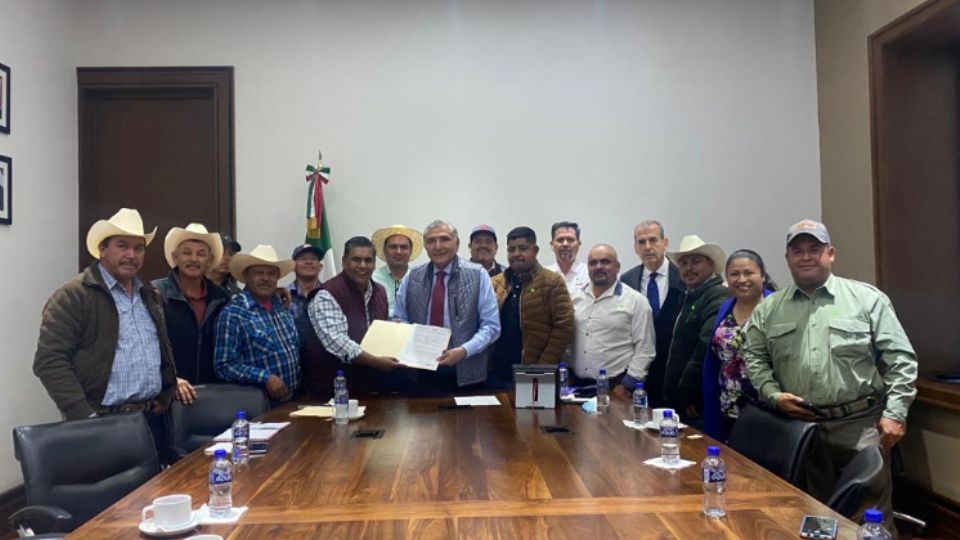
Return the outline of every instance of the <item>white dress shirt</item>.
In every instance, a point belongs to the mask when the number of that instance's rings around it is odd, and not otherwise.
[[[545,268],[554,272],[559,273],[564,277],[568,291],[572,296],[576,290],[578,290],[590,283],[586,264],[575,260],[567,274],[562,274],[559,265],[556,263],[546,266]]]
[[[656,281],[659,292],[659,297],[660,307],[662,307],[668,293],[668,276],[670,261],[665,257],[660,267],[657,271]],[[643,274],[640,284],[640,291],[645,297],[651,273],[644,265]]]
[[[575,315],[575,327],[573,349],[573,368],[576,375],[581,378],[596,379],[600,368],[606,368],[608,377],[614,377],[626,370],[628,375],[638,380],[644,380],[649,365],[655,356],[655,339],[651,307],[645,297],[631,288],[623,285],[619,280],[597,298],[594,297],[592,283],[576,291],[572,298]]]

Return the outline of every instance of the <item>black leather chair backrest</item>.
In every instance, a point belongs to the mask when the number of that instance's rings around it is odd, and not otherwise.
[[[16,458],[21,464],[28,505],[50,505],[64,509],[74,517],[67,530],[72,530],[110,506],[159,472],[158,457],[151,431],[142,413],[121,414],[49,424],[17,427],[13,431]]]
[[[261,415],[269,408],[269,401],[263,390],[258,387],[227,384],[211,384],[197,387],[197,398],[192,404],[184,406],[177,402],[171,406],[172,426],[172,445],[177,448],[189,452],[201,447],[228,428],[234,420],[238,410],[245,410],[248,418],[252,419]]]
[[[748,406],[743,408],[732,430],[727,444],[734,449],[790,483],[802,488],[803,470],[817,434],[818,426],[814,423],[786,417],[755,406]]]
[[[881,493],[885,479],[883,473],[884,463],[882,453],[878,445],[870,445],[862,449],[843,471],[836,485],[836,489],[828,501],[828,506],[840,514],[852,519],[861,517],[870,501],[876,501]]]

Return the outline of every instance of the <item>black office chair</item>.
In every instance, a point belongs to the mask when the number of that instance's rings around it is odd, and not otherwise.
[[[804,466],[817,435],[818,427],[815,423],[794,419],[754,406],[748,406],[743,408],[732,430],[727,444],[734,449],[795,486],[802,488]]]
[[[28,506],[15,512],[9,519],[12,528],[22,535],[37,533],[64,533],[72,530],[110,506],[159,472],[158,458],[151,432],[143,414],[135,413],[14,428],[13,433],[16,458],[21,464]],[[44,534],[44,538],[59,537],[54,534]]]
[[[231,426],[238,410],[245,410],[249,419],[262,415],[269,407],[269,399],[260,387],[226,384],[196,385],[197,398],[192,404],[184,406],[176,401],[171,407],[172,434],[171,439],[172,448],[162,450],[162,463],[171,464],[184,456],[208,443],[215,437]]]
[[[862,449],[843,471],[836,485],[835,491],[828,500],[827,505],[838,513],[852,519],[860,517],[866,509],[867,501],[876,501],[883,487],[883,474],[884,462],[882,453],[878,445],[870,445]]]

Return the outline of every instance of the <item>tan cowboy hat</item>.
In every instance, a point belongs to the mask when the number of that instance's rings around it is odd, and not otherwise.
[[[186,228],[175,227],[171,229],[165,237],[164,246],[164,253],[169,266],[172,268],[176,266],[173,256],[173,252],[175,252],[184,241],[193,240],[199,241],[208,245],[212,253],[212,260],[209,268],[215,267],[219,264],[223,254],[223,245],[220,235],[214,232],[209,232],[203,224],[197,223],[189,223]]]
[[[149,233],[145,233],[141,216],[137,210],[126,208],[122,208],[107,220],[99,220],[92,225],[87,234],[86,245],[89,253],[96,259],[100,258],[99,247],[103,240],[113,236],[128,236],[144,238],[146,246],[151,243],[156,233],[156,227]]]
[[[389,227],[382,228],[374,232],[372,236],[372,242],[376,248],[377,257],[386,262],[384,251],[385,241],[392,236],[397,235],[402,235],[410,239],[412,244],[410,260],[416,260],[423,248],[423,238],[421,232],[406,226],[397,224]]]
[[[717,244],[704,242],[698,235],[687,235],[681,241],[678,250],[674,252],[667,252],[668,257],[676,264],[682,256],[690,254],[701,254],[711,259],[715,265],[714,273],[722,273],[726,263],[726,255],[722,247]]]
[[[230,261],[229,269],[234,278],[239,282],[244,283],[243,273],[248,267],[264,265],[277,267],[281,278],[293,271],[295,264],[291,259],[280,260],[273,246],[267,245],[257,245],[255,249],[249,253],[236,253]]]

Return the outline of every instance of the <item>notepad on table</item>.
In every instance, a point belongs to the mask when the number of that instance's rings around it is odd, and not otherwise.
[[[283,429],[290,425],[290,422],[279,422],[277,423],[250,423],[250,430],[249,437],[250,441],[267,441]],[[232,441],[232,426],[213,439],[216,442],[228,442]]]

